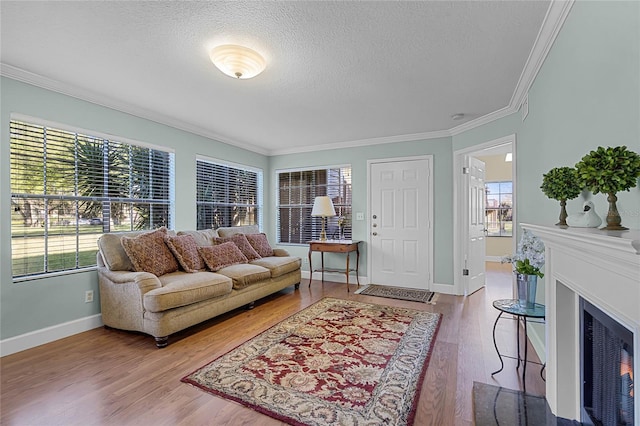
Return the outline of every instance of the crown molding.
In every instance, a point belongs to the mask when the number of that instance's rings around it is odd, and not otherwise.
[[[281,155],[320,151],[338,149],[377,145],[431,139],[450,137],[451,135],[449,130],[438,131],[392,136],[364,139],[351,141],[339,142],[314,146],[290,148],[270,151],[270,155]]]
[[[494,121],[512,114],[518,110],[514,110],[509,106],[503,108],[469,121],[464,123],[449,130],[450,136],[455,136],[462,133],[483,125]]]
[[[546,14],[538,34],[510,101],[509,106],[514,109],[514,112],[518,110],[525,99],[552,46],[562,27],[575,1],[576,0],[552,0]]]
[[[195,125],[149,110],[99,94],[95,92],[49,78],[5,63],[0,63],[0,75],[25,83],[105,107],[168,126],[243,149],[265,155],[269,155],[268,151],[261,147],[236,141],[220,135]]]
[[[119,111],[132,115],[243,149],[267,156],[301,153],[393,143],[449,137],[454,136],[507,116],[518,111],[543,64],[573,5],[576,0],[551,0],[550,4],[538,34],[508,105],[502,108],[447,130],[347,141],[313,146],[271,150],[227,138],[195,125],[158,113],[107,97],[94,92],[48,78],[4,63],[0,63],[0,75]]]

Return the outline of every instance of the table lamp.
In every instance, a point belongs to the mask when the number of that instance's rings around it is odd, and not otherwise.
[[[337,216],[332,202],[330,196],[317,196],[315,198],[311,214],[311,216],[317,217],[321,217],[322,224],[322,228],[320,237],[320,241],[326,241],[325,221],[327,217]]]

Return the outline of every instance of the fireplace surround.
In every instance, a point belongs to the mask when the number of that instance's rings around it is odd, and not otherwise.
[[[582,402],[583,396],[581,368],[582,351],[581,342],[581,331],[582,299],[600,310],[631,333],[634,347],[639,348],[640,332],[640,230],[620,231],[604,231],[592,228],[563,228],[522,223],[522,228],[530,230],[545,243],[545,267],[544,290],[547,317],[545,326],[546,384],[546,396],[550,409],[556,416],[588,423],[588,419],[583,418]],[[640,425],[640,399],[636,391],[633,397],[633,425]],[[637,349],[633,360],[633,370],[638,373],[640,363]]]

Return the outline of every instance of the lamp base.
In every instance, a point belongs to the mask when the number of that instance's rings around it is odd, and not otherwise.
[[[327,240],[326,236],[325,225],[326,218],[325,217],[321,217],[322,228],[321,231],[320,237],[320,241],[325,241]]]

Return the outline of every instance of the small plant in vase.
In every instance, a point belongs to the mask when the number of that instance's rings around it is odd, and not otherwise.
[[[555,226],[567,226],[566,220],[567,216],[566,205],[566,201],[578,197],[582,191],[583,187],[580,183],[576,169],[568,167],[552,168],[550,171],[543,175],[543,182],[540,188],[548,198],[560,201],[561,209],[559,221]]]
[[[525,229],[518,245],[516,254],[512,256],[507,256],[502,258],[502,263],[512,263],[516,277],[518,298],[520,302],[530,307],[534,306],[537,288],[537,280],[544,277],[542,270],[544,267],[545,247],[541,240],[532,233]]]
[[[607,226],[600,229],[607,230],[624,230],[628,228],[621,226],[621,218],[617,209],[617,199],[616,192],[627,191],[631,188],[635,187],[640,176],[640,155],[632,151],[628,150],[626,146],[616,147],[600,147],[586,155],[576,165],[579,178],[586,188],[595,194],[600,192],[608,194],[609,208],[606,219]]]

